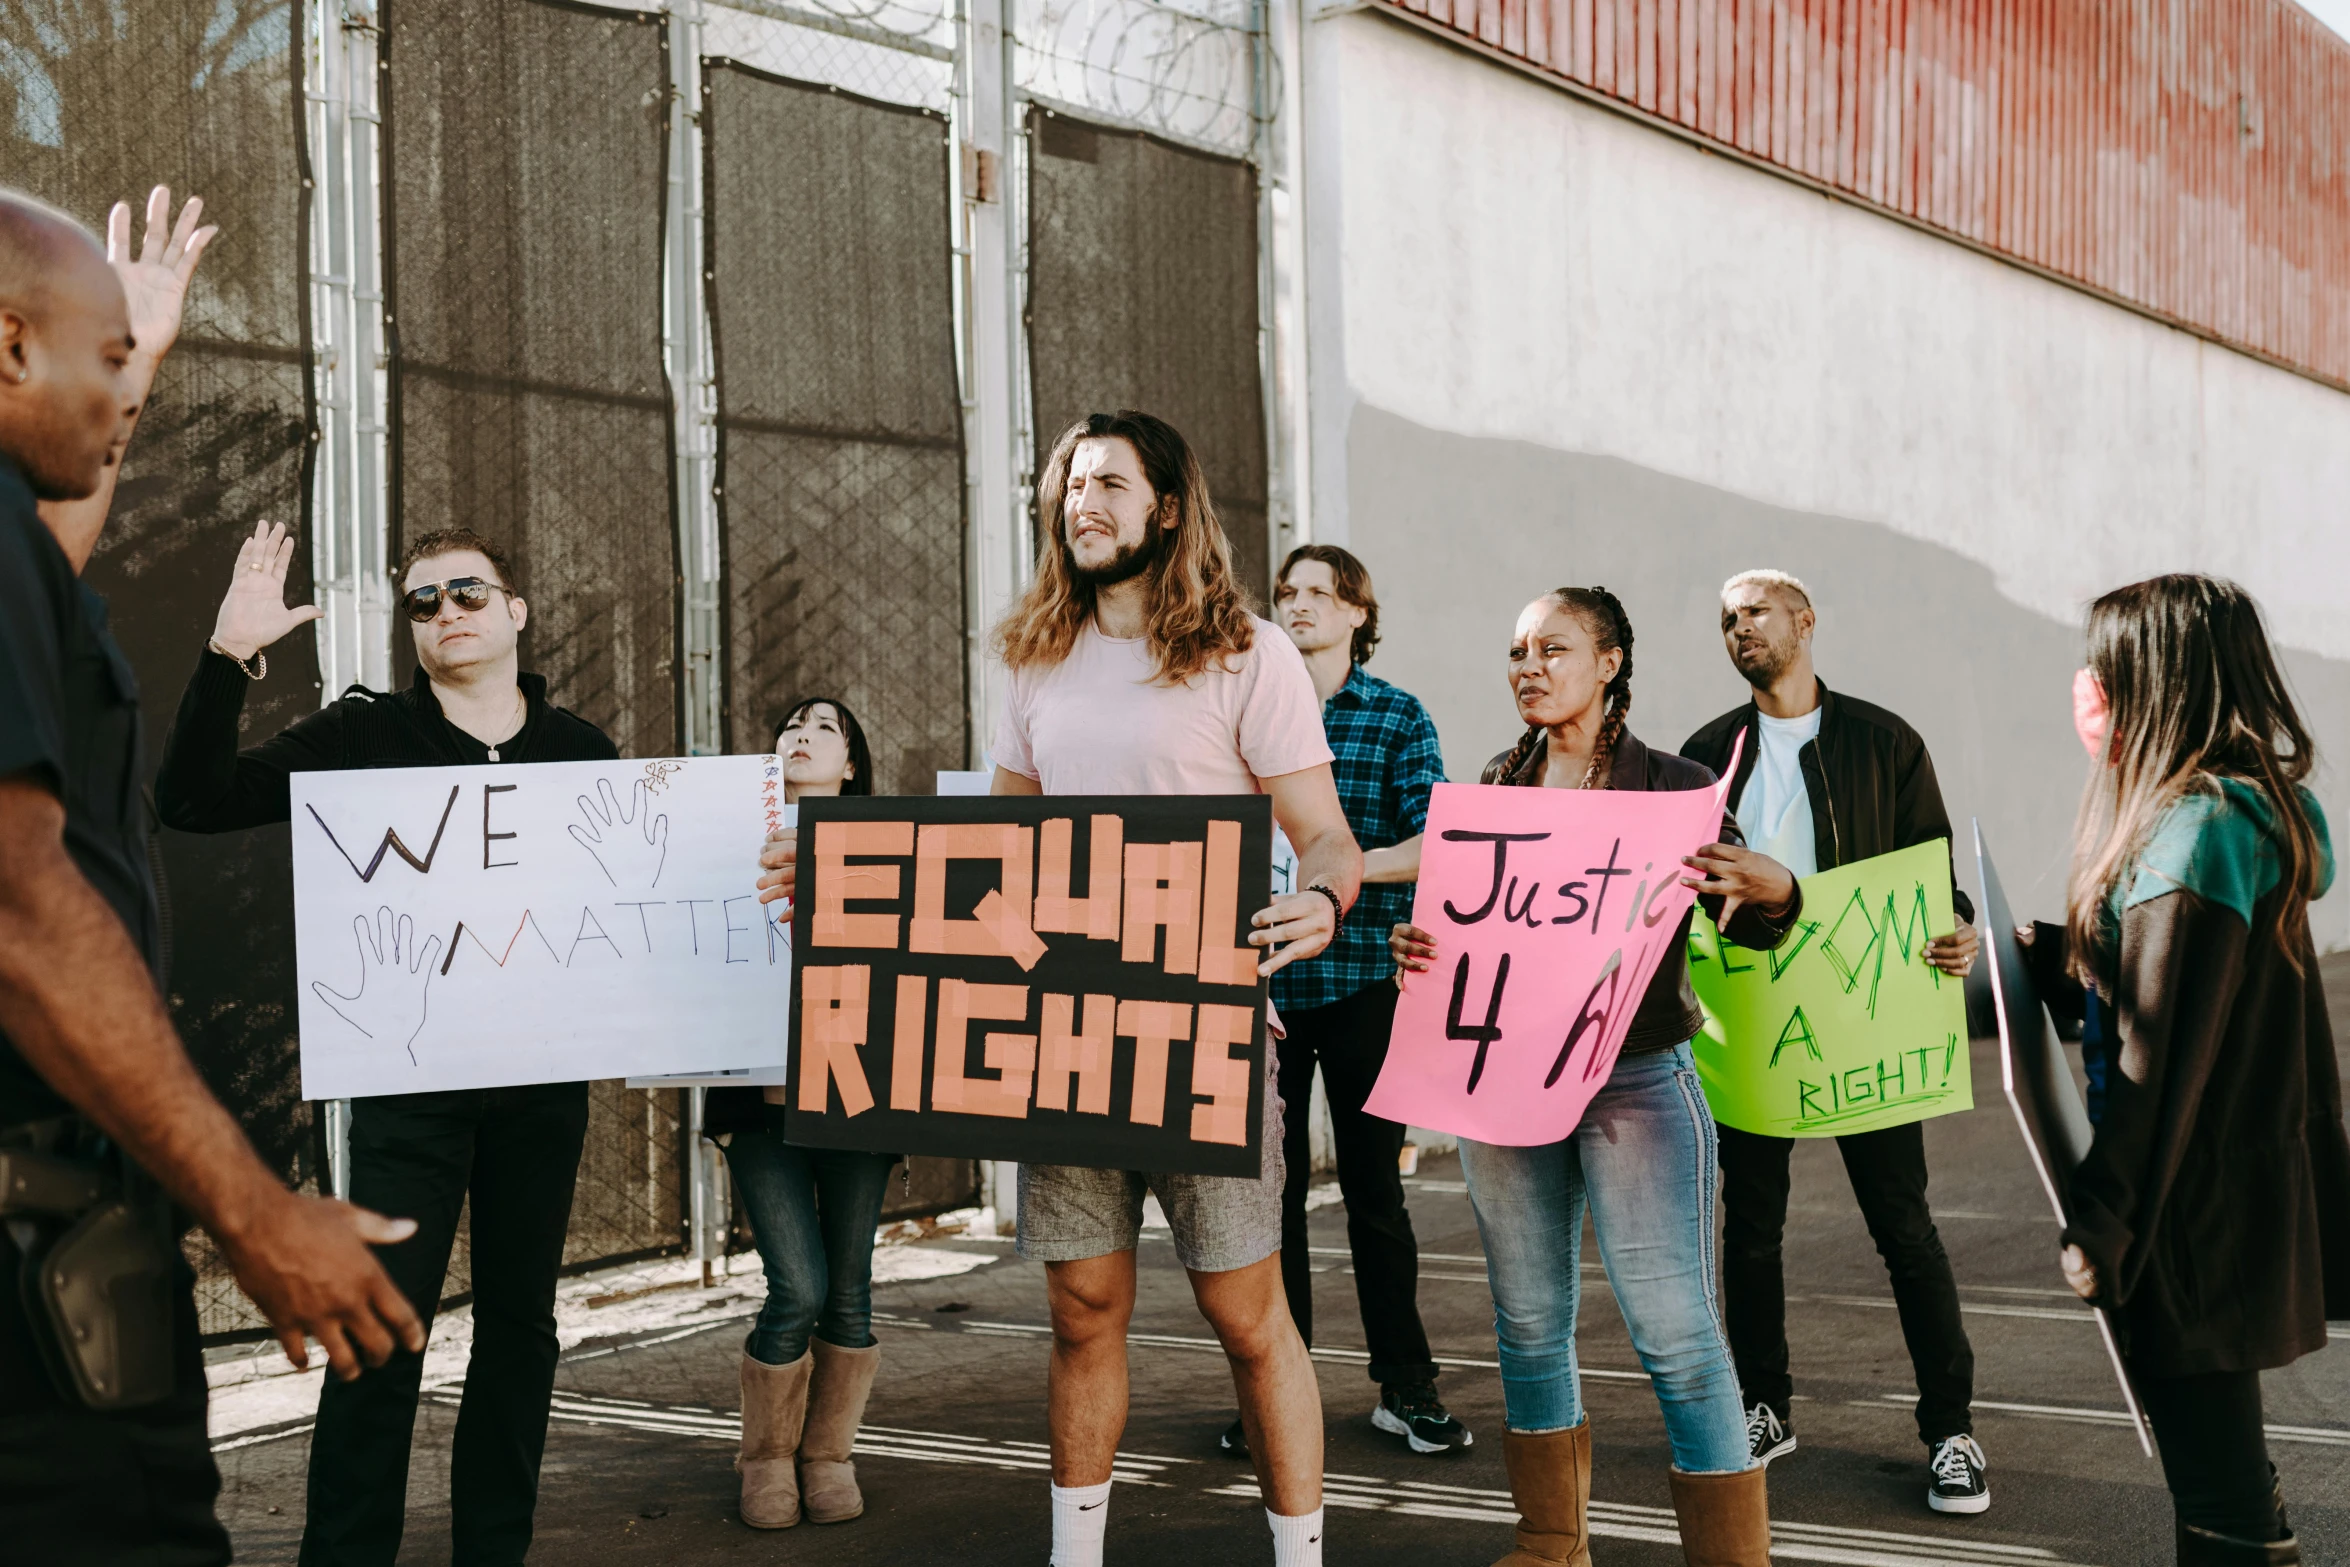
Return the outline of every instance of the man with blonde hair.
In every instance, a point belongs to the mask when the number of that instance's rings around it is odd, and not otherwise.
[[[1750,845],[1793,869],[1799,878],[1952,834],[1927,747],[1913,728],[1888,710],[1828,689],[1815,673],[1811,654],[1817,615],[1805,584],[1783,570],[1757,569],[1737,573],[1723,586],[1720,625],[1731,663],[1753,689],[1753,699],[1701,728],[1681,747],[1684,755],[1722,773],[1742,732],[1747,744],[1727,800]],[[1922,1121],[1836,1139],[1854,1192],[1888,1272],[1919,1390],[1916,1423],[1930,1454],[1929,1506],[1940,1513],[1978,1513],[1988,1508],[1987,1462],[1971,1433],[1973,1362],[1950,1265],[1929,1210]],[[1789,1195],[1792,1140],[1724,1127],[1718,1129],[1726,1223],[1723,1273],[1727,1328],[1748,1410],[1749,1449],[1761,1463],[1794,1449],[1781,1246]],[[1954,888],[1958,927],[1928,943],[1925,960],[1953,976],[1965,976],[1978,950],[1969,898]]]

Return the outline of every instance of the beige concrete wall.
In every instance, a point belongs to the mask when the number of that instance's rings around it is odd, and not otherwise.
[[[2328,763],[2318,785],[2338,830],[2350,832],[2350,625],[2334,602],[2350,567],[2350,396],[2235,355],[2068,289],[1680,143],[1372,14],[1316,21],[1309,39],[1306,104],[1315,536],[1355,547],[1376,573],[1390,630],[1374,669],[1428,700],[1459,778],[1515,735],[1501,674],[1510,620],[1529,596],[1556,583],[1603,583],[1621,594],[1637,625],[1636,731],[1665,747],[1746,696],[1715,634],[1715,591],[1730,571],[1767,563],[1804,576],[1819,598],[1822,677],[1904,714],[1929,740],[1955,820],[1981,815],[2019,912],[2053,913],[2085,761],[2068,722],[2081,605],[2101,590],[2163,570],[2201,569],[2236,576],[2261,598]],[[2321,946],[2350,946],[2350,892],[2314,911]]]

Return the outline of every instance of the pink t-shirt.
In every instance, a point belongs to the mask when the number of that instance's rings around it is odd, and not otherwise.
[[[1260,792],[1258,781],[1331,762],[1318,700],[1301,655],[1278,626],[1253,618],[1254,640],[1250,651],[1177,687],[1155,682],[1148,640],[1107,638],[1089,619],[1067,658],[1056,666],[1015,669],[992,751],[995,764],[1039,781],[1045,795],[1240,794]]]

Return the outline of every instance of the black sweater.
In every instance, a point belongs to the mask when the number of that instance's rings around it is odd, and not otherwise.
[[[207,649],[197,664],[170,731],[155,783],[157,810],[166,825],[189,832],[218,833],[284,821],[290,817],[290,775],[299,772],[487,763],[489,746],[447,721],[422,669],[406,691],[379,693],[354,685],[338,700],[255,746],[239,750],[239,723],[249,682],[235,661]],[[544,678],[525,672],[518,679],[528,707],[522,730],[498,747],[501,763],[616,760],[618,751],[603,730],[547,701]]]

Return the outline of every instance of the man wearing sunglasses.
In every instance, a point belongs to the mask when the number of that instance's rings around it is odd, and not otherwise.
[[[242,543],[211,639],[180,705],[155,787],[164,822],[183,830],[218,833],[288,820],[290,774],[311,770],[615,759],[615,745],[598,727],[548,701],[544,678],[519,671],[518,640],[530,616],[502,550],[462,528],[429,532],[408,545],[397,577],[418,667],[407,690],[380,693],[360,687],[259,745],[238,750],[238,725],[248,684],[267,677],[266,648],[320,616],[316,606],[287,606],[284,583],[296,544],[284,527],[263,523]],[[353,1101],[350,1128],[350,1198],[379,1211],[415,1216],[416,1236],[380,1253],[393,1279],[428,1326],[440,1297],[461,1209],[470,1196],[474,1348],[454,1438],[451,1473],[453,1557],[466,1563],[521,1563],[529,1544],[557,1352],[553,1300],[589,1109],[586,1083],[377,1096]],[[403,1352],[360,1381],[325,1386],[311,1448],[303,1567],[391,1564],[399,1552],[422,1355]]]

